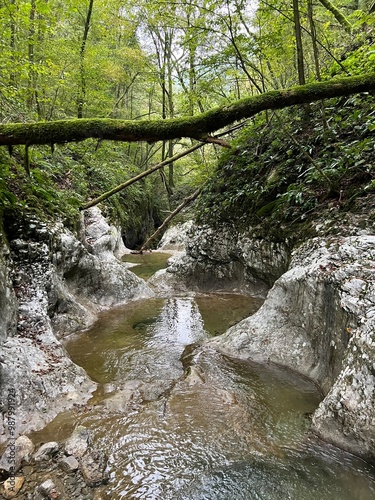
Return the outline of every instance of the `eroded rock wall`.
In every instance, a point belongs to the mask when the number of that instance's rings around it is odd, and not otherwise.
[[[266,362],[274,362],[298,371],[316,381],[322,388],[326,395],[313,419],[313,429],[327,440],[372,461],[375,457],[375,403],[374,398],[375,376],[375,296],[374,292],[375,272],[375,237],[370,235],[339,238],[315,238],[307,242],[294,252],[289,269],[275,283],[261,309],[253,316],[244,320],[221,336],[209,341],[210,345],[232,356]]]
[[[22,225],[12,228],[10,242],[10,257],[3,253],[0,262],[0,272],[6,278],[5,285],[0,290],[0,299],[7,307],[7,313],[1,317],[1,325],[15,325],[2,334],[0,396],[2,416],[7,410],[6,402],[9,389],[15,394],[16,434],[40,428],[60,412],[73,406],[85,403],[96,386],[83,370],[71,361],[59,339],[65,335],[92,324],[101,309],[123,303],[136,297],[149,296],[151,292],[145,283],[128,270],[113,254],[117,247],[118,236],[110,227],[110,238],[105,238],[109,226],[105,220],[100,220],[101,216],[96,211],[88,217],[96,220],[97,227],[94,233],[83,231],[83,238],[88,238],[95,252],[91,254],[86,246],[60,224],[48,225],[37,220],[30,220]],[[5,422],[0,423],[0,441],[7,439]],[[17,329],[14,320],[17,314]]]
[[[274,282],[287,268],[289,260],[288,244],[284,244],[253,238],[250,231],[242,234],[228,226],[219,231],[207,226],[198,226],[190,225],[185,235],[185,254],[179,258],[174,260],[167,270],[167,276],[158,276],[152,283],[157,284],[158,280],[169,281],[172,286],[179,288],[205,290],[232,289],[237,288],[263,297]]]
[[[12,279],[10,274],[11,268],[11,262],[10,251],[1,230],[0,233],[0,346],[6,337],[14,335],[16,328],[17,304],[17,300],[13,288]]]

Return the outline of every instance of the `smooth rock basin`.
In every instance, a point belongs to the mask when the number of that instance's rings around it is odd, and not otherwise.
[[[66,347],[73,361],[83,367],[100,386],[89,406],[78,408],[74,414],[61,414],[48,426],[32,438],[36,442],[65,439],[77,424],[89,427],[95,435],[95,444],[109,455],[110,484],[99,488],[103,497],[113,499],[280,499],[306,500],[315,499],[341,499],[369,500],[375,498],[375,471],[366,463],[337,449],[318,442],[308,433],[309,417],[321,400],[321,393],[312,382],[273,365],[264,365],[231,359],[204,345],[204,340],[225,330],[234,322],[256,311],[261,304],[261,300],[241,295],[216,293],[139,300],[104,313],[92,328],[69,338]]]

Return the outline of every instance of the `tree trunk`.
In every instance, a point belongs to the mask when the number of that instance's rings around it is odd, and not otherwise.
[[[228,105],[220,107],[193,117],[188,117],[165,120],[140,121],[136,120],[95,119],[65,120],[32,123],[0,124],[0,145],[39,144],[51,144],[81,141],[90,138],[128,142],[134,142],[143,141],[152,142],[175,139],[185,137],[210,142],[210,134],[244,118],[249,118],[267,109],[280,109],[291,106],[303,104],[330,98],[375,90],[375,74],[364,75],[293,87],[288,89],[271,91],[263,94],[245,98]]]
[[[304,65],[303,48],[301,30],[300,14],[299,9],[299,5],[298,0],[293,0],[293,6],[294,26],[296,42],[297,56],[297,62],[298,78],[300,86],[305,84],[305,74]]]
[[[167,66],[168,88],[168,102],[169,118],[174,118],[174,106],[173,95],[172,60],[172,45],[173,33],[171,30],[167,39],[168,41],[166,49]],[[172,161],[168,168],[168,182],[169,192],[172,193],[175,186],[174,179],[174,166]],[[172,140],[168,140],[168,158],[172,158],[174,153],[174,145]]]
[[[106,199],[123,190],[134,183],[151,174],[156,171],[161,169],[168,164],[177,160],[185,156],[202,147],[205,143],[201,143],[194,146],[178,154],[171,158],[167,159],[137,175],[112,189],[87,203],[81,209],[87,209],[98,204]]]
[[[262,89],[256,81],[251,75],[247,69],[247,65],[248,65],[259,74],[263,77],[262,73],[256,66],[252,64],[248,61],[245,62],[243,55],[240,50],[236,42],[233,24],[230,9],[230,5],[229,0],[226,1],[227,8],[227,21],[225,21],[228,28],[229,34],[229,39],[236,53],[239,64],[248,79],[249,83],[255,87],[259,93],[262,93]]]
[[[28,61],[29,65],[28,82],[28,97],[27,102],[29,110],[31,110],[33,105],[34,99],[36,107],[39,121],[41,118],[41,110],[38,96],[37,83],[37,73],[35,70],[35,24],[36,8],[36,4],[35,0],[31,0],[31,3],[29,17],[29,23],[28,46]]]
[[[82,119],[83,115],[83,109],[85,101],[86,93],[85,63],[85,56],[86,46],[90,25],[93,7],[94,0],[90,0],[84,28],[84,32],[81,44],[80,51],[80,88],[78,93],[77,104],[77,117]]]
[[[308,17],[310,28],[313,51],[316,79],[321,82],[321,76],[319,58],[319,52],[317,43],[316,30],[313,13],[313,5],[312,0],[307,0],[307,9]],[[320,105],[321,109],[323,125],[324,133],[328,130],[328,126],[326,117],[325,106],[323,100]]]
[[[13,12],[13,10],[11,10],[10,19],[10,42],[11,56],[12,68],[10,72],[10,81],[12,85],[16,85],[16,75],[14,70],[15,66],[16,56],[16,24]],[[15,7],[15,0],[10,0],[10,4]]]
[[[162,224],[147,240],[142,246],[139,252],[141,253],[147,248],[148,248],[151,242],[167,228],[171,220],[184,208],[198,197],[201,191],[201,187],[200,189],[196,190],[193,194],[188,197],[186,197],[180,205],[166,218]]]
[[[86,209],[94,206],[124,189],[134,183],[138,181],[169,164],[203,147],[207,142],[201,142],[191,147],[156,165],[148,169],[134,177],[119,185],[84,205],[81,209]],[[244,122],[215,136],[210,138],[210,143],[216,143],[225,147],[226,145],[220,139],[220,137],[228,134],[244,126],[245,122]]]

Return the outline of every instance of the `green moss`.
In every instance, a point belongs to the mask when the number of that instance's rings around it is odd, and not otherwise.
[[[73,230],[78,229],[80,215],[78,210],[90,197],[94,197],[133,175],[137,168],[129,163],[128,152],[121,144],[105,143],[97,150],[97,141],[93,140],[88,142],[56,147],[53,154],[48,146],[30,147],[30,177],[27,176],[23,165],[23,147],[15,147],[12,158],[0,147],[0,220],[12,221],[22,220],[32,215],[42,220],[54,221],[60,220]],[[101,208],[111,220],[122,227],[124,232],[131,231],[136,233],[154,230],[154,224],[160,221],[160,211],[166,209],[166,202],[163,187],[157,177],[148,182],[142,182],[102,204]]]
[[[0,145],[33,144],[51,144],[81,141],[90,138],[127,142],[142,141],[156,141],[187,137],[198,139],[204,139],[206,135],[229,125],[236,121],[251,117],[267,109],[278,109],[337,96],[348,95],[375,89],[375,74],[370,74],[323,82],[313,83],[284,90],[268,92],[260,95],[242,99],[230,105],[214,109],[197,116],[166,120],[144,121],[136,121],[109,119],[77,119],[21,124],[6,124],[0,125]]]

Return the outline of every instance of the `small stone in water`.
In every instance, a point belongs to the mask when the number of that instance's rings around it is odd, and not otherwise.
[[[91,442],[91,434],[89,430],[83,426],[78,426],[73,432],[71,436],[66,442],[65,446],[65,450],[66,454],[76,456],[74,457],[78,458],[82,457],[86,452]]]
[[[46,498],[55,499],[57,499],[60,495],[54,483],[51,479],[48,479],[38,487],[38,491]]]
[[[57,442],[49,442],[44,444],[43,444],[39,449],[34,455],[34,459],[36,462],[48,460],[53,455],[58,452],[59,446]]]
[[[108,482],[108,476],[105,471],[107,463],[106,455],[100,451],[94,451],[88,453],[84,455],[81,460],[81,470],[84,480],[89,487],[95,487]]]

